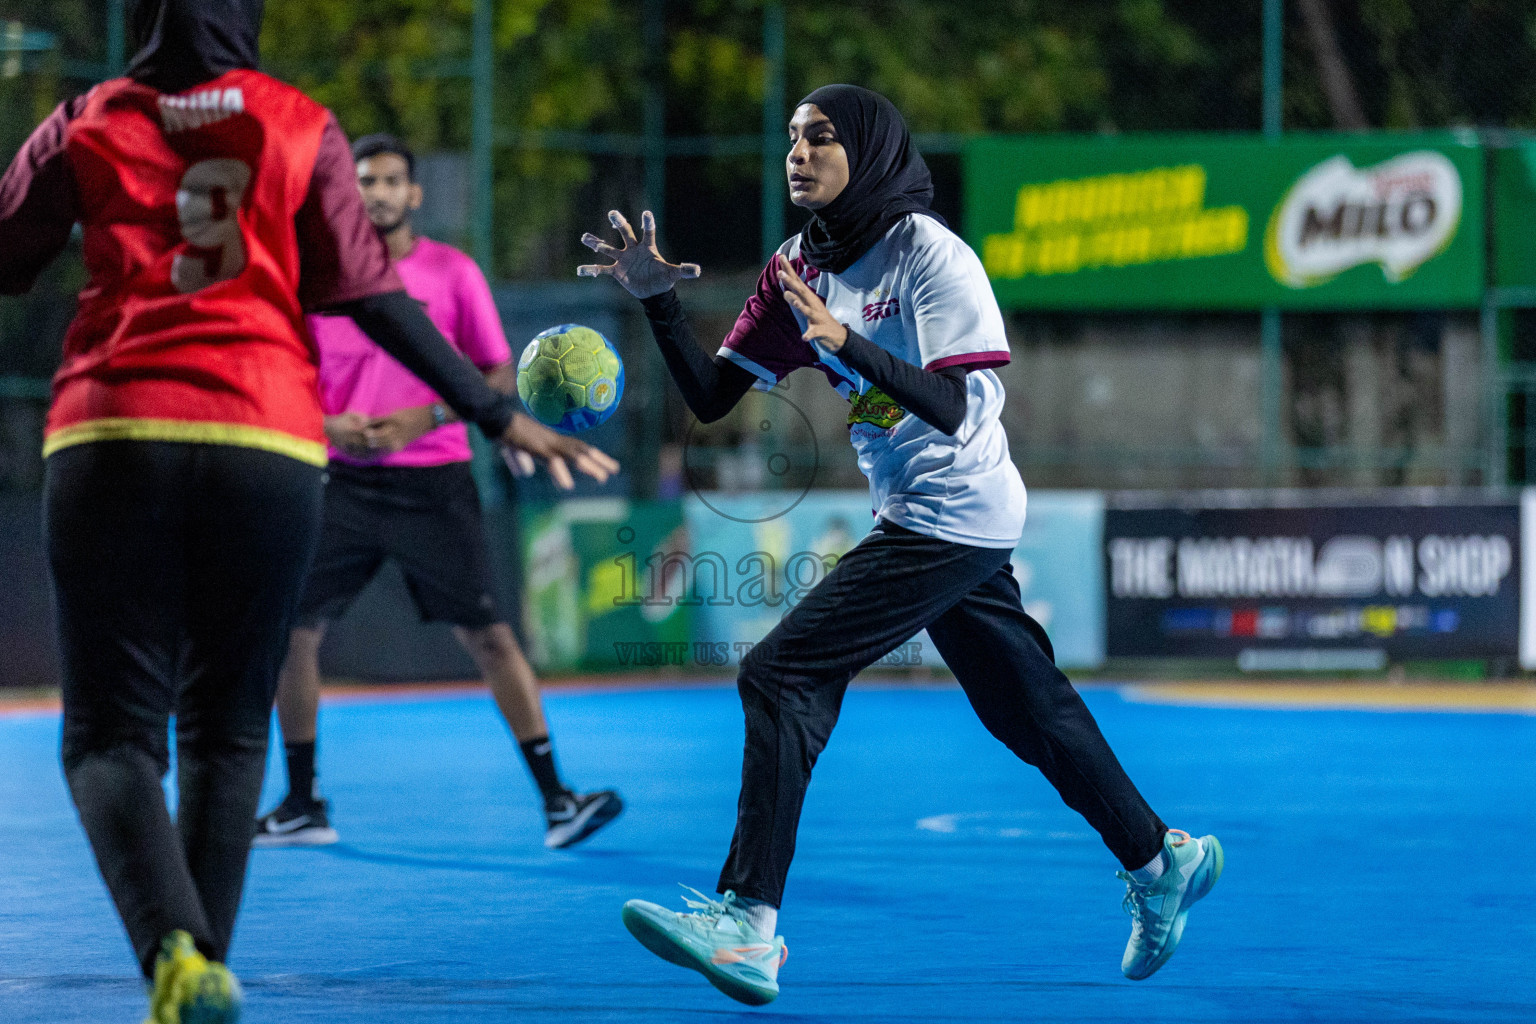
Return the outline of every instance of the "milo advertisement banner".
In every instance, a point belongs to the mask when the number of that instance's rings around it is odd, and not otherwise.
[[[1483,151],[1451,133],[1372,137],[1311,135],[1272,141],[1254,137],[978,138],[965,151],[965,224],[967,240],[980,256],[1002,306],[1023,309],[1307,309],[1471,307],[1479,303],[1484,282]]]

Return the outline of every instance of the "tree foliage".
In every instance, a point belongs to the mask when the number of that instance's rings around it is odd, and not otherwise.
[[[816,3],[786,0],[789,101],[828,81],[853,81],[888,93],[920,133],[1002,132],[1249,131],[1259,128],[1262,0],[967,0],[872,0]],[[663,49],[646,53],[642,0],[495,0],[494,9],[497,132],[497,270],[514,274],[563,274],[578,210],[639,200],[642,178],[638,159],[532,147],[528,139],[543,131],[635,134],[641,129],[646,75],[661,77],[667,130],[674,135],[749,134],[760,130],[765,73],[761,39],[764,0],[663,0]],[[474,0],[268,0],[263,46],[268,68],[332,107],[350,133],[396,131],[422,150],[465,151],[470,145],[469,61]],[[1335,38],[1369,125],[1388,129],[1456,125],[1536,127],[1536,7],[1527,0],[1363,0],[1330,6]],[[3,0],[0,15],[59,35],[59,59],[0,82],[6,148],[59,97],[88,83],[66,75],[69,63],[105,59],[102,0]],[[1335,123],[1319,79],[1318,55],[1295,1],[1286,4],[1286,129],[1326,129]],[[714,161],[704,174],[685,167],[679,180],[703,184],[727,201],[755,209],[757,161],[737,158]]]

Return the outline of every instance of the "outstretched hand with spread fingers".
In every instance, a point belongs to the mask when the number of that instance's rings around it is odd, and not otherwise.
[[[603,484],[619,469],[619,463],[606,453],[576,438],[556,432],[523,413],[516,413],[499,441],[510,452],[509,467],[515,473],[528,467],[530,458],[543,464],[558,487],[568,491],[574,487],[571,467]]]
[[[529,478],[535,475],[537,468],[532,456],[525,451],[504,446],[500,448],[504,463],[513,477],[521,479]]]
[[[584,245],[601,255],[613,258],[615,263],[578,266],[577,275],[585,277],[611,276],[636,298],[647,298],[664,293],[672,288],[678,280],[699,278],[701,267],[694,263],[670,264],[662,258],[656,247],[656,224],[654,214],[646,210],[642,216],[642,238],[637,238],[629,222],[619,211],[609,211],[609,221],[620,234],[623,248],[610,245],[591,233],[584,234],[581,240]]]
[[[807,320],[807,328],[803,333],[803,339],[831,353],[837,353],[847,341],[849,330],[831,314],[821,297],[804,282],[786,257],[781,254],[775,257],[778,278],[783,289],[784,296],[789,305]]]

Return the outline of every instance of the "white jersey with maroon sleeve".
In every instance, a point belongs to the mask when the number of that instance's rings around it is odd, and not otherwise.
[[[951,437],[908,412],[832,354],[825,353],[803,340],[806,323],[787,303],[770,264],[719,353],[759,377],[761,387],[770,387],[797,368],[815,366],[850,403],[849,432],[861,469],[869,481],[874,513],[925,536],[981,547],[1013,548],[1022,534],[1027,496],[999,421],[1004,391],[992,369],[1010,361],[1003,320],[979,259],[962,240],[932,217],[914,214],[901,219],[863,256],[839,275],[820,272],[801,259],[798,235],[779,248],[825,303],[833,316],[897,358],[931,371],[957,365],[968,367],[966,419]]]

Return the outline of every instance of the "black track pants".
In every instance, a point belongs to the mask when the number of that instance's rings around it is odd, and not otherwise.
[[[113,440],[67,447],[48,458],[45,504],[46,540],[55,588],[63,662],[63,766],[84,828],[141,966],[150,973],[160,939],[175,928],[188,931],[205,954],[222,961],[228,950],[243,885],[264,768],[270,713],[292,618],[318,532],[322,470],[284,456],[235,446]],[[176,715],[179,805],[173,824],[159,782],[168,769],[168,722]]]
[[[812,769],[837,720],[849,681],[925,627],[987,729],[1023,760],[1039,768],[1067,804],[1083,815],[1126,868],[1139,868],[1159,853],[1166,828],[1126,775],[1083,702],[1055,662],[1045,631],[1023,611],[1007,550],[972,547],[929,538],[883,521],[742,660],[738,683],[747,723],[737,827],[718,888],[778,906],[795,847],[798,822]]]

